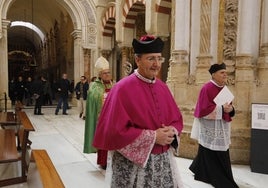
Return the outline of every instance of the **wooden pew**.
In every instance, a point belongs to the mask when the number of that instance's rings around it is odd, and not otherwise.
[[[21,166],[21,175],[17,177],[14,177],[0,180],[0,187],[15,184],[26,182],[27,180],[26,172],[27,170],[24,164],[26,160],[24,155],[25,151],[18,152],[17,149],[15,131],[14,129],[0,129],[0,151],[1,149],[0,156],[0,163],[5,163],[20,162]]]
[[[13,129],[0,129],[0,163],[2,163],[13,162],[18,161],[19,156],[17,150],[16,145],[15,130]]]
[[[24,106],[20,101],[16,101],[15,104],[15,112],[20,111],[22,110]]]
[[[44,188],[55,188],[55,187],[59,188],[63,188],[65,187],[50,158],[46,150],[40,149],[42,150],[33,149],[31,153],[32,157],[31,157],[35,162],[38,169],[38,171],[40,175],[42,183]]]
[[[29,154],[31,142],[29,139],[29,133],[30,131],[34,131],[34,128],[27,115],[24,111],[18,111],[18,115],[19,129],[17,133],[18,134],[16,134],[15,129],[1,129],[0,140],[0,151],[1,149],[0,163],[3,163],[20,162],[21,171],[20,176],[11,178],[5,179],[0,180],[0,187],[15,184],[22,183],[27,181],[27,175],[29,164]],[[17,136],[18,140],[16,146],[16,139],[15,135],[18,135]]]

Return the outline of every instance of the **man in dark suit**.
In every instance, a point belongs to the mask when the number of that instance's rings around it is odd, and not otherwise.
[[[59,93],[60,94],[57,106],[55,111],[55,115],[58,115],[59,110],[61,107],[62,106],[62,111],[63,113],[61,114],[65,115],[69,115],[67,114],[68,102],[68,95],[70,91],[70,83],[68,79],[67,80],[67,75],[65,72],[62,76],[62,78],[59,82],[58,85],[57,90]],[[63,104],[63,106],[61,105]]]
[[[34,114],[37,115],[43,115],[42,111],[41,113],[41,109],[43,98],[43,84],[41,80],[41,76],[39,76],[33,81],[32,85],[32,89],[33,97],[35,101]]]

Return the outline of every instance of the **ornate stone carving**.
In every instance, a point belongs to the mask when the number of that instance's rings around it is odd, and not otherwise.
[[[132,48],[130,47],[122,47],[121,50],[122,70],[122,74],[120,75],[125,76],[126,76],[130,74],[133,71],[134,67],[134,53]]]
[[[226,0],[225,2],[224,31],[224,36],[223,41],[224,39],[223,52],[223,60],[224,62],[228,61],[227,66],[229,65],[228,74],[234,74],[235,70],[234,68],[231,68],[231,66],[235,66],[236,49],[237,43],[236,45],[237,38],[237,34],[238,14],[238,0]]]
[[[96,35],[97,33],[97,29],[95,24],[89,24],[88,27],[88,34],[91,35]]]
[[[123,70],[124,76],[126,76],[130,74],[133,70],[133,67],[131,63],[127,61],[123,63]]]
[[[80,1],[82,5],[82,6],[85,10],[86,14],[87,12],[87,17],[90,23],[96,23],[94,18],[95,18],[94,14],[95,15],[94,11],[92,11],[92,9],[88,2],[88,0],[82,0]]]

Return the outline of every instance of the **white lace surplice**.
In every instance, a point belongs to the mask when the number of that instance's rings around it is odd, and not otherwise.
[[[222,107],[217,105],[213,112],[202,118],[194,118],[194,120],[191,133],[191,138],[198,140],[199,144],[203,146],[212,150],[219,151],[225,151],[228,149],[231,142],[230,137],[231,130],[230,123],[222,119]]]

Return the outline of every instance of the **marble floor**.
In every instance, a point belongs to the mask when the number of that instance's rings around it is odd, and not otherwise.
[[[54,115],[55,108],[47,107],[43,109],[44,115],[33,115],[33,109],[24,109],[27,113],[35,128],[35,131],[30,134],[33,149],[46,149],[58,172],[66,188],[85,188],[89,187],[94,188],[99,188],[104,187],[105,171],[99,168],[96,164],[96,154],[84,154],[82,151],[83,145],[84,125],[84,121],[78,117],[78,113],[76,107],[74,107],[68,110],[69,115]],[[263,188],[268,187],[268,174],[253,173],[249,166],[239,165],[232,165],[235,180],[241,188]],[[188,168],[192,160],[176,157],[176,160],[178,164],[183,182],[185,188],[208,188],[213,186],[197,181],[195,181],[192,174]],[[34,163],[31,163],[30,165],[27,183],[19,184],[6,187],[8,188],[37,188],[42,187],[37,169]],[[13,163],[13,166],[9,165],[0,165],[0,178],[8,174],[15,174],[17,167]]]

